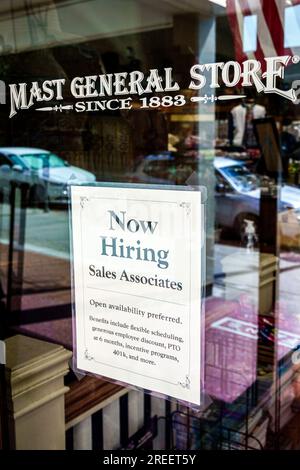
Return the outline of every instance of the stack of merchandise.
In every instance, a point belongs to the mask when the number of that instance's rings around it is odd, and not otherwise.
[[[272,397],[269,408],[269,410],[271,417],[271,422],[270,429],[274,432],[285,427],[287,423],[293,419],[295,415],[295,411],[297,410],[297,403],[299,400],[299,388],[297,379],[300,369],[300,365],[292,364],[291,359],[292,354],[289,354],[281,359],[279,366],[277,383],[274,381],[271,391]]]
[[[227,441],[223,442],[222,447],[223,450],[262,450],[266,445],[268,425],[269,425],[269,415],[262,413],[262,415],[258,421],[254,421],[249,423],[248,432],[245,425],[236,433],[231,436]],[[259,414],[258,412],[256,419],[258,418]]]
[[[267,408],[270,398],[269,388],[265,388],[256,383],[234,402],[230,404],[226,404],[222,421],[222,434],[223,440],[221,449],[261,449],[265,447],[266,443],[267,433],[269,421],[269,415],[267,412]]]
[[[173,441],[176,449],[181,450],[185,450],[189,449],[194,450],[204,449],[209,450],[217,448],[217,443],[219,434],[221,418],[221,404],[216,401],[209,406],[205,411],[199,412],[192,410],[187,410],[183,408],[179,411],[173,414],[172,421]]]
[[[294,373],[292,381],[293,388],[295,396],[292,406],[293,411],[296,413],[300,412],[300,364],[296,364],[293,368]]]
[[[256,385],[254,386],[232,403],[226,403],[215,400],[205,411],[197,412],[190,410],[187,412],[179,411],[173,415],[172,430],[173,428],[173,436],[176,449],[259,449],[265,448],[269,416],[266,410],[270,399],[269,390],[259,391]]]

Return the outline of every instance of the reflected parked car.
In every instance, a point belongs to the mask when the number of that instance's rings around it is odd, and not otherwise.
[[[224,228],[233,229],[237,236],[242,236],[245,225],[245,219],[250,220],[257,226],[260,207],[260,191],[261,181],[260,176],[253,173],[241,162],[225,157],[215,157],[213,161],[216,184],[215,188],[216,206],[216,225]],[[183,155],[178,156],[171,152],[163,152],[157,155],[153,154],[144,158],[129,177],[132,182],[159,184],[187,184],[193,172],[200,174],[198,184],[205,184],[201,180],[201,159],[187,157]],[[278,210],[282,213],[291,209],[295,209],[296,217],[300,221],[300,189],[289,185],[283,185],[281,189],[281,199]]]
[[[89,183],[93,183],[96,179],[95,175],[78,167],[71,165],[55,154],[43,149],[20,147],[12,147],[0,148],[0,187],[2,193],[10,193],[10,182],[21,183],[27,183],[29,186],[29,201],[32,203],[43,203],[47,201],[51,203],[68,203],[68,186],[73,185],[79,185]]]
[[[260,206],[261,182],[261,177],[253,173],[243,164],[227,158],[218,157],[214,159],[214,163],[216,178],[216,221],[220,226],[233,229],[237,235],[242,235],[245,224],[245,219],[253,221],[257,228],[259,218]],[[281,188],[280,199],[278,207],[278,211],[282,213],[294,209],[296,214],[299,214],[300,208],[300,190],[296,187],[283,184]]]

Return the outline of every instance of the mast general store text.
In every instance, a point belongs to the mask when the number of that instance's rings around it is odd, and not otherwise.
[[[277,79],[283,79],[286,66],[290,63],[298,63],[300,59],[298,56],[285,55],[282,56],[264,58],[266,71],[262,73],[262,65],[260,61],[250,59],[241,63],[234,61],[199,64],[193,65],[189,71],[191,79],[188,88],[197,91],[205,88],[218,89],[222,84],[228,87],[234,87],[238,85],[245,87],[255,86],[257,92],[274,93],[292,101],[297,102],[297,95],[293,88],[286,90],[278,88]],[[173,69],[169,67],[162,70],[152,69],[146,74],[141,71],[124,72],[76,77],[71,80],[70,87],[70,93],[76,99],[86,99],[104,97],[120,97],[134,95],[140,96],[145,94],[177,92],[181,87],[174,78]],[[35,81],[30,84],[22,83],[9,85],[11,106],[10,117],[14,116],[19,109],[27,109],[37,103],[63,100],[63,89],[66,79],[55,79],[42,82]],[[122,109],[130,109],[131,104],[128,98],[121,103]],[[117,109],[116,104],[110,103],[110,109]],[[83,111],[85,107],[81,106],[77,111]]]

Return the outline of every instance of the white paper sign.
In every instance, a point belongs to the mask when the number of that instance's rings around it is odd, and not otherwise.
[[[144,189],[128,187],[75,187],[71,188],[75,312],[76,318],[76,357],[78,369],[196,404],[200,404],[201,324],[201,193],[197,191],[157,189]]]

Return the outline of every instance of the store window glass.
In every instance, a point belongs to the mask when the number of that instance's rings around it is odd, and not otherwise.
[[[300,346],[300,111],[299,2],[251,0],[203,1],[157,0],[13,0],[0,3],[0,117],[0,291],[4,337],[19,334],[62,345],[72,351],[72,326],[68,203],[70,186],[112,182],[170,185],[201,185],[207,188],[206,220],[205,327],[205,406],[196,412],[178,403],[173,403],[166,425],[173,440],[161,443],[161,448],[234,449],[299,448],[300,362],[297,353]],[[155,92],[155,87],[169,79],[171,85],[180,84],[179,90]],[[130,97],[133,107],[120,109],[117,100]],[[118,94],[116,82],[120,73],[127,90]],[[72,388],[79,380],[71,370],[66,381]],[[157,70],[157,81],[148,79],[151,70]]]
[[[300,5],[296,5],[294,6],[290,6],[285,8],[285,41],[284,43],[285,47],[299,47],[300,43],[300,31],[299,27],[300,11]]]
[[[244,52],[251,52],[256,51],[257,47],[257,16],[255,15],[244,16],[244,21],[243,42],[243,48]]]

